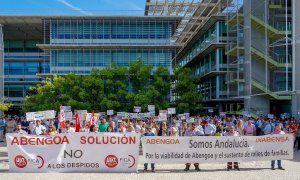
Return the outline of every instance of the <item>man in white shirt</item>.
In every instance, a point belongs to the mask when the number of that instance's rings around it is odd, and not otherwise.
[[[67,128],[63,129],[63,133],[71,133],[75,132],[75,129],[72,127],[71,126],[69,121],[66,121],[66,127]]]
[[[205,125],[205,130],[204,128],[205,136],[213,136],[214,135],[216,131],[216,127],[214,123],[213,125],[213,120],[210,120],[208,124]]]
[[[41,125],[41,121],[40,120],[36,120],[36,126],[35,126],[33,134],[36,135],[41,135],[42,133],[42,128],[45,126]]]

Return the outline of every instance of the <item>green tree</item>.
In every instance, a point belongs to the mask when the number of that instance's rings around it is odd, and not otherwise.
[[[72,106],[73,109],[80,109],[95,110],[100,109],[99,100],[103,98],[103,85],[102,80],[93,74],[87,76],[83,76],[70,74],[65,77],[54,76],[53,80],[47,78],[43,83],[33,87],[30,89],[36,94],[26,97],[22,109],[22,111],[26,112],[31,111],[37,111],[53,109],[54,110],[59,110],[60,104]]]
[[[127,91],[128,85],[128,69],[124,67],[116,66],[115,65],[110,68],[106,68],[101,70],[95,71],[98,77],[99,78],[103,79],[104,92],[104,96],[100,102],[101,107],[101,111],[105,111],[109,109],[112,109],[116,111],[123,111],[127,110],[127,106],[128,100],[127,101],[128,89]]]
[[[202,96],[197,90],[197,86],[195,82],[195,78],[192,76],[190,68],[175,68],[174,75],[175,81],[175,88],[174,92],[176,97],[177,97],[176,103],[177,107],[177,113],[191,112],[189,113],[194,114],[202,108],[201,102],[202,98]]]
[[[152,82],[149,86],[147,90],[147,94],[152,101],[152,104],[155,104],[157,110],[165,109],[169,107],[170,97],[170,88],[171,84],[170,82],[171,80],[169,70],[163,67],[158,67],[156,71],[154,73]]]
[[[131,62],[129,65],[129,71],[128,69],[130,84],[129,82],[130,89],[129,87],[130,92],[127,96],[129,103],[128,108],[129,106],[129,111],[132,111],[134,105],[135,106],[140,106],[142,107],[142,111],[146,111],[148,106],[146,105],[151,104],[152,100],[150,96],[147,93],[150,82],[152,69],[153,69],[151,65],[144,65],[140,58],[139,60],[135,62]]]
[[[8,109],[13,105],[9,103],[9,104],[0,103],[0,111],[5,112],[3,111],[8,111]]]

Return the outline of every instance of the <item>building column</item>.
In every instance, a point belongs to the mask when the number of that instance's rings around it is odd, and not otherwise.
[[[244,73],[245,87],[244,92],[245,90],[244,96],[245,94],[244,101],[244,111],[248,111],[246,112],[250,113],[251,93],[251,0],[244,0],[243,12],[244,18],[244,64]]]
[[[299,123],[300,119],[300,115],[298,115],[298,111],[300,110],[300,70],[299,72],[300,66],[300,25],[299,27],[300,21],[300,10],[299,12],[300,6],[300,1],[298,0],[293,0],[292,9],[292,16],[293,20],[292,24],[293,28],[292,33],[293,31],[292,39],[293,37],[293,60],[292,79],[293,85],[292,83],[293,88],[292,97],[292,115],[296,117]]]
[[[4,47],[3,32],[2,27],[3,27],[0,23],[0,103],[4,103]]]

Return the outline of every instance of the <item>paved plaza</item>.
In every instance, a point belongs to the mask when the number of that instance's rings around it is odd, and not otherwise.
[[[0,147],[0,180],[15,180],[20,179],[25,180],[29,179],[32,180],[39,179],[37,180],[53,179],[57,180],[78,179],[82,180],[89,179],[105,179],[112,180],[116,179],[120,180],[125,179],[153,179],[158,180],[165,179],[163,180],[172,179],[203,179],[201,178],[210,179],[220,179],[224,180],[241,179],[245,180],[248,179],[261,179],[265,180],[286,179],[293,180],[300,179],[300,151],[295,151],[293,160],[283,160],[283,167],[287,169],[284,171],[276,169],[277,170],[270,170],[270,161],[242,162],[240,165],[241,171],[227,171],[225,168],[225,164],[221,163],[207,164],[200,164],[202,172],[196,172],[195,170],[191,170],[188,172],[184,172],[183,170],[185,166],[182,164],[157,164],[155,173],[150,172],[146,173],[142,173],[143,165],[143,157],[140,155],[139,164],[139,171],[137,174],[133,173],[129,174],[119,173],[115,174],[101,173],[10,173],[9,170],[7,149],[5,144],[1,142]]]

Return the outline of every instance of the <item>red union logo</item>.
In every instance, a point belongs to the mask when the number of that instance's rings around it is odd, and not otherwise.
[[[105,159],[105,165],[110,168],[113,168],[117,166],[118,164],[118,158],[114,155],[108,155]]]
[[[27,162],[26,158],[20,155],[16,156],[14,160],[15,164],[18,168],[23,168],[27,166]]]

